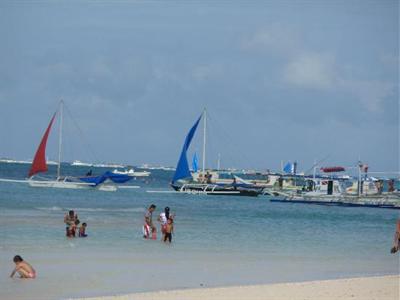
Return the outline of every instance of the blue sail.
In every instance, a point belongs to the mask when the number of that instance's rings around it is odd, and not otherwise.
[[[124,183],[132,179],[130,176],[122,174],[115,174],[109,171],[108,171],[103,174],[98,176],[93,176],[79,177],[80,180],[84,182],[92,184],[95,186],[101,184],[108,179],[115,183]]]
[[[194,153],[192,161],[192,168],[193,172],[197,172],[198,170],[198,160],[197,155],[198,154]]]
[[[180,179],[184,178],[191,177],[191,174],[189,168],[187,157],[187,151],[189,147],[196,130],[201,119],[202,115],[201,115],[191,129],[186,137],[182,150],[176,169],[174,176],[172,181],[173,183]]]

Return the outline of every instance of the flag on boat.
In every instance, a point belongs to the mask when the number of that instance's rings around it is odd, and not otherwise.
[[[197,172],[198,170],[198,160],[196,152],[195,152],[193,156],[192,163],[192,168],[193,172]]]
[[[368,171],[368,167],[369,168],[368,164],[364,164],[360,163],[359,166],[361,171],[365,173],[369,172]]]
[[[294,163],[288,162],[283,169],[283,170],[285,173],[289,173],[294,174],[295,167]]]

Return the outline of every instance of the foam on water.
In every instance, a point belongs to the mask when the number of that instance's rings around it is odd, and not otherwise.
[[[71,210],[83,212],[141,212],[145,212],[145,208],[141,207],[137,208],[97,208],[77,207],[67,207],[61,208],[63,207],[52,206],[54,207],[36,207],[34,208],[38,210],[51,211],[67,211]]]

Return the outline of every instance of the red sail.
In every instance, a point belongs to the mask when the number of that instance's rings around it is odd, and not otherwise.
[[[40,172],[45,172],[48,170],[46,162],[46,158],[45,154],[47,141],[54,119],[56,115],[56,113],[55,113],[52,118],[49,124],[45,133],[42,138],[41,142],[36,152],[31,168],[29,172],[29,177],[30,177]]]

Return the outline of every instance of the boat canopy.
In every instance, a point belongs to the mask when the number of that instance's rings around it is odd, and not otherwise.
[[[322,167],[321,170],[322,171],[325,173],[340,172],[346,171],[344,167],[336,166],[334,167]]]
[[[52,117],[48,126],[43,136],[39,146],[35,154],[33,162],[29,172],[28,177],[30,177],[36,174],[41,172],[45,172],[48,170],[46,162],[46,147],[49,134],[54,120],[56,115],[56,113],[54,113],[53,117]]]
[[[80,180],[84,182],[93,184],[96,186],[102,183],[108,179],[115,183],[124,183],[132,179],[132,177],[127,175],[121,174],[115,174],[109,171],[108,171],[103,174],[99,176],[93,176],[79,177],[79,181]]]
[[[191,171],[190,173],[187,157],[187,151],[201,119],[202,115],[201,115],[190,130],[186,137],[178,163],[176,169],[172,182],[173,183],[180,179],[191,177]]]

